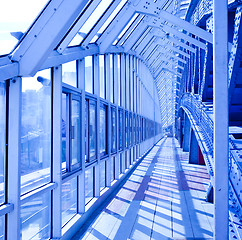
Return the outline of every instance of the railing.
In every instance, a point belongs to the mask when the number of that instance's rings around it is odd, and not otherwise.
[[[213,117],[208,115],[211,114],[212,116],[212,111],[201,102],[198,97],[191,94],[184,94],[181,101],[181,106],[190,116],[190,121],[194,121],[193,127],[195,127],[200,139],[202,139],[199,144],[203,144],[207,151],[208,156],[203,157],[208,159],[208,163],[212,169],[212,172],[214,172],[213,155]],[[229,187],[230,209],[230,221],[239,223],[230,228],[237,228],[242,229],[242,166],[242,151],[241,147],[236,147],[236,140],[231,135],[229,138]],[[211,159],[213,163],[209,164],[209,159]],[[242,237],[242,231],[240,230],[241,234],[240,237]]]
[[[190,21],[192,24],[197,25],[198,22],[202,19],[204,15],[210,12],[212,8],[212,0],[201,0],[197,5],[194,11]]]

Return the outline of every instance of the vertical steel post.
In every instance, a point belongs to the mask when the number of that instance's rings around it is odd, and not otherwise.
[[[52,194],[53,199],[52,218],[52,238],[57,239],[61,238],[62,216],[62,203],[61,199],[62,191],[62,168],[61,164],[62,152],[62,136],[61,138],[62,130],[61,132],[62,126],[62,70],[62,66],[57,66],[53,68],[53,79],[52,77],[53,84],[53,112],[54,110],[53,119],[53,176],[53,182],[58,184],[57,188],[53,190],[53,196]]]
[[[77,63],[77,72],[78,88],[82,90],[81,101],[81,151],[82,172],[78,177],[78,212],[80,213],[84,213],[85,211],[85,58],[81,59],[83,60],[78,60]]]
[[[228,0],[213,0],[213,32],[213,72],[214,76],[213,80],[214,92],[214,151],[215,173],[214,197],[215,201],[214,220],[215,226],[214,239],[228,239],[228,30],[228,10],[227,8]]]
[[[7,202],[14,204],[14,210],[7,215],[7,233],[8,239],[20,239],[20,190],[21,186],[20,179],[20,169],[21,147],[21,131],[20,133],[21,125],[21,105],[22,83],[22,78],[17,78],[10,80],[9,91],[9,108],[8,123],[9,127],[8,134],[8,160],[7,179],[8,183],[7,196]]]
[[[95,197],[99,197],[100,195],[100,136],[99,138],[100,132],[100,88],[99,69],[99,55],[94,55],[93,58],[93,64],[94,64],[93,68],[94,74],[93,72],[94,80],[94,93],[97,97],[96,114],[96,153],[98,165],[97,164],[94,168],[95,173],[95,177],[94,181],[95,181],[94,187]]]

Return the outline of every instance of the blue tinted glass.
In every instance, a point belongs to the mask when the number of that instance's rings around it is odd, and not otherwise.
[[[77,82],[76,65],[76,61],[71,61],[73,62],[69,62],[62,65],[62,80],[63,82],[72,86],[77,87]]]
[[[107,137],[106,120],[107,120],[106,117],[106,108],[107,110],[106,106],[102,105],[100,108],[100,152],[101,156],[105,155],[107,153],[106,146],[107,146],[106,142]]]
[[[26,203],[22,204],[20,209],[21,215],[21,239],[25,240],[32,239],[49,239],[50,237],[50,228],[51,206],[51,202],[50,193],[45,193],[35,198],[31,199]]]
[[[93,93],[93,58],[92,56],[89,56],[85,57],[85,91],[90,92],[88,93]]]
[[[86,170],[85,171],[85,203],[87,204],[94,196],[94,172],[93,174],[94,168],[92,168],[94,167],[90,168]]]
[[[64,226],[72,217],[76,215],[77,211],[77,179],[75,176],[74,178],[62,184],[62,226]]]
[[[4,170],[5,166],[6,152],[5,154],[6,134],[6,92],[5,85],[4,83],[0,83],[0,126],[0,204],[4,202],[4,195],[5,191],[4,180],[5,172]]]
[[[36,74],[36,76],[32,78],[23,78],[22,83],[22,96],[21,141],[21,192],[22,194],[47,183],[50,182],[51,146],[51,89],[50,70],[45,70]]]

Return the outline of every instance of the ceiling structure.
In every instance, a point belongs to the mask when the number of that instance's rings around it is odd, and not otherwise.
[[[206,42],[212,43],[212,34],[184,20],[188,8],[191,0],[88,0],[72,0],[70,5],[70,0],[51,0],[46,5],[29,28],[25,33],[17,32],[11,34],[20,40],[12,52],[6,56],[0,57],[0,67],[1,73],[0,80],[5,80],[17,76],[34,76],[39,70],[93,54],[115,53],[128,53],[136,56],[142,60],[150,70],[156,84],[159,98],[162,117],[163,127],[171,125],[175,120],[175,106],[177,86],[181,78],[186,64],[192,54],[196,54],[197,49],[206,49]]]

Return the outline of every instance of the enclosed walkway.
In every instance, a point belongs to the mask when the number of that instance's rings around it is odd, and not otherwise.
[[[130,239],[135,239],[139,240],[152,239],[212,239],[213,233],[213,205],[204,201],[209,182],[209,177],[205,166],[188,164],[188,153],[183,152],[179,147],[176,139],[172,138],[163,138],[143,160],[134,172],[108,205],[103,210],[99,216],[94,221],[86,232],[82,228],[74,238],[75,239],[113,239],[117,240]]]

